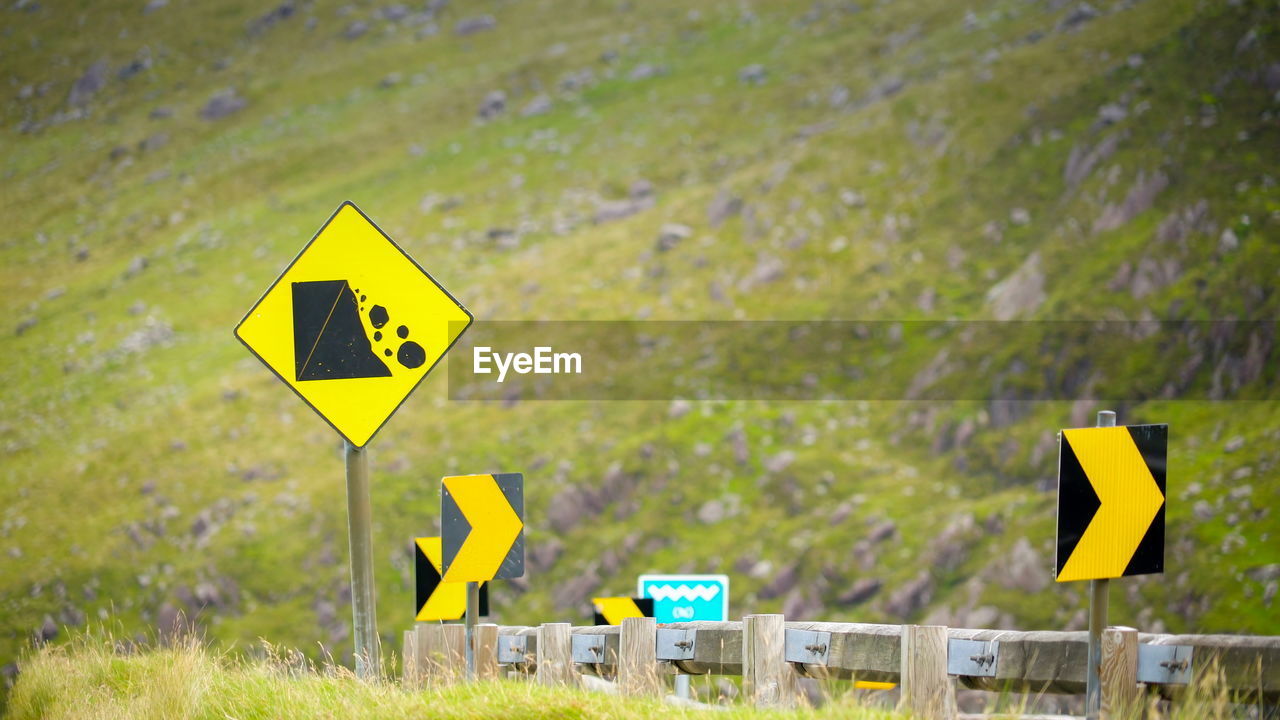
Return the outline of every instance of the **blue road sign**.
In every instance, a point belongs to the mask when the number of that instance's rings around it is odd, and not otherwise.
[[[698,621],[728,621],[729,578],[725,575],[648,574],[638,577],[638,595],[643,598],[652,598],[654,602],[654,617],[658,623]]]

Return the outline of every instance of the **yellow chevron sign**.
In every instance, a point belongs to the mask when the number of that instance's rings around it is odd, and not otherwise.
[[[1056,579],[1060,582],[1118,577],[1163,572],[1164,528],[1168,425],[1145,425],[1141,426],[1063,429],[1060,452]]]
[[[651,598],[613,597],[601,597],[592,599],[595,612],[595,625],[620,625],[623,619],[638,617],[654,617],[654,602]]]
[[[523,511],[523,476],[519,473],[507,473],[445,477],[442,481],[442,534],[443,582],[483,582],[494,579],[522,577],[524,568]]]
[[[441,569],[442,565],[442,544],[441,537],[415,537],[416,621],[458,620],[464,616],[466,605],[466,583],[442,583]],[[481,584],[478,613],[483,616],[488,616],[488,584]]]

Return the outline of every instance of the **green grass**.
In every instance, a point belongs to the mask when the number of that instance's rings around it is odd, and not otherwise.
[[[905,717],[892,712],[858,706],[852,697],[829,704],[821,711],[764,711],[737,705],[711,709],[696,709],[668,704],[658,699],[637,699],[575,689],[544,687],[532,682],[505,681],[459,685],[423,691],[405,691],[396,682],[364,683],[341,666],[311,666],[296,653],[270,648],[258,660],[211,651],[192,641],[181,641],[170,648],[123,654],[101,640],[82,637],[69,645],[42,651],[31,658],[11,696],[8,717],[14,720],[91,720],[99,718],[138,720],[245,720],[279,718],[294,720],[342,718],[387,720],[429,717],[441,720],[495,718],[518,720],[634,720],[666,718],[752,720],[758,718],[801,720],[818,717],[845,720],[890,720]]]

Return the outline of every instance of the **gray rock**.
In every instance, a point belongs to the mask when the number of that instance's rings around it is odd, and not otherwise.
[[[750,452],[745,431],[739,427],[730,431],[726,438],[729,440],[732,446],[735,462],[740,465],[746,464],[750,458]]]
[[[727,514],[725,505],[720,499],[712,499],[702,504],[696,512],[696,517],[702,524],[709,525],[715,524],[724,520]]]
[[[1074,146],[1068,156],[1067,164],[1064,169],[1064,179],[1067,185],[1073,188],[1078,185],[1091,174],[1096,167],[1107,160],[1116,150],[1123,136],[1120,131],[1115,131],[1103,138],[1093,148],[1078,146]]]
[[[1236,435],[1229,439],[1224,445],[1224,452],[1231,453],[1238,451],[1243,447],[1245,442],[1243,436]]]
[[[666,67],[645,63],[641,63],[634,68],[628,76],[631,81],[639,81],[653,78],[662,75],[666,73]]]
[[[294,0],[286,0],[279,5],[260,16],[250,21],[247,28],[249,34],[254,35],[264,32],[280,22],[293,16],[297,10]]]
[[[851,94],[849,90],[846,86],[841,85],[833,88],[828,97],[828,103],[832,109],[837,109],[842,108],[848,104],[851,98]]]
[[[799,563],[790,563],[779,571],[769,583],[758,592],[757,597],[762,600],[767,600],[779,597],[793,589],[800,578]]]
[[[1175,257],[1165,257],[1157,259],[1148,256],[1140,259],[1129,282],[1130,293],[1136,299],[1140,299],[1154,292],[1175,282],[1182,275],[1182,266]]]
[[[1157,228],[1155,236],[1157,241],[1161,243],[1180,243],[1193,233],[1212,233],[1213,225],[1209,212],[1208,200],[1202,199],[1191,205],[1172,212],[1163,220]]]
[[[383,77],[378,86],[383,89],[389,89],[399,84],[402,80],[402,75],[398,72],[392,72]]]
[[[792,450],[785,450],[765,459],[763,464],[766,470],[772,473],[779,473],[784,471],[794,462],[796,455]]]
[[[782,613],[786,618],[790,618],[796,621],[818,620],[813,616],[823,608],[821,601],[814,595],[813,590],[806,588],[796,588],[790,592],[784,600],[782,608]]]
[[[569,72],[561,76],[558,84],[561,90],[568,92],[576,92],[585,89],[595,83],[596,77],[594,71],[589,68],[584,68],[580,70]]]
[[[366,34],[369,29],[369,25],[366,21],[360,20],[356,20],[347,25],[343,32],[343,37],[347,40],[354,40],[359,38]]]
[[[603,201],[598,204],[593,220],[597,224],[614,221],[625,218],[650,208],[655,204],[655,196],[653,186],[649,181],[641,179],[634,182],[630,189],[628,199],[619,201]]]
[[[1008,588],[1029,593],[1039,592],[1047,586],[1050,580],[1049,566],[1041,557],[1026,537],[1020,537],[1015,543],[1008,556],[998,563],[999,568],[994,574],[1001,584]]]
[[[1232,228],[1225,228],[1220,235],[1218,245],[1219,251],[1224,254],[1234,251],[1239,247],[1240,241]]]
[[[743,203],[741,198],[731,193],[726,188],[721,188],[710,204],[707,212],[709,225],[714,228],[721,226],[728,218],[741,212]]]
[[[150,68],[152,64],[149,52],[143,52],[138,57],[121,67],[117,72],[117,77],[122,81],[126,81]]]
[[[1099,17],[1101,13],[1087,2],[1082,2],[1067,13],[1057,25],[1057,31],[1062,32],[1074,30],[1078,28],[1082,25]]]
[[[410,10],[406,5],[394,4],[383,7],[378,11],[378,15],[383,19],[392,22],[398,22],[407,18],[410,14]]]
[[[1029,212],[1025,208],[1015,207],[1010,211],[1010,222],[1016,226],[1025,226],[1031,222],[1031,217]]]
[[[746,292],[758,286],[775,282],[785,277],[786,263],[779,257],[766,253],[762,253],[758,256],[756,265],[739,283],[739,290]]]
[[[856,581],[846,590],[837,596],[837,602],[847,606],[858,605],[868,600],[876,594],[882,587],[882,582],[874,578],[861,578]]]
[[[672,249],[692,235],[692,229],[686,225],[675,223],[668,223],[661,226],[655,245],[655,249],[659,252],[666,252]]]
[[[1045,275],[1041,267],[1040,252],[1034,250],[1017,270],[991,288],[987,294],[987,302],[997,320],[1010,320],[1017,317],[1034,313],[1046,299],[1045,288]]]
[[[59,632],[59,628],[51,616],[46,615],[40,627],[36,632],[36,636],[39,643],[47,643],[55,639]]]
[[[140,151],[149,152],[159,149],[167,145],[170,135],[167,133],[154,133],[138,143],[138,147]]]
[[[521,117],[531,117],[543,115],[549,113],[553,106],[553,102],[549,95],[542,93],[535,96],[521,108],[520,113]]]
[[[564,551],[564,544],[560,539],[553,537],[546,541],[529,546],[529,560],[530,568],[534,573],[543,572],[550,569],[562,555]]]
[[[109,70],[106,60],[99,60],[91,65],[86,70],[73,84],[68,96],[68,104],[73,107],[83,107],[105,86]]]
[[[555,607],[568,609],[585,605],[594,591],[599,587],[601,580],[598,575],[596,568],[592,567],[580,573],[573,574],[566,580],[558,584],[552,594]]]
[[[1280,93],[1280,61],[1269,65],[1263,73],[1263,82],[1269,92],[1276,93]]]
[[[247,107],[247,100],[239,95],[236,90],[232,88],[221,91],[210,98],[199,113],[202,118],[211,121],[225,118]]]
[[[151,0],[143,7],[143,14],[147,15],[165,7],[168,5],[168,0]]]
[[[886,612],[893,617],[904,620],[908,618],[931,601],[934,590],[934,581],[927,571],[923,571],[918,575],[906,583],[891,595],[885,606]]]
[[[866,534],[865,539],[872,544],[879,543],[893,537],[897,530],[896,525],[892,520],[886,519],[874,525]]]
[[[167,119],[172,117],[174,113],[172,108],[162,106],[154,109],[150,112],[149,117],[154,120]]]
[[[839,198],[842,204],[847,207],[858,209],[866,207],[866,200],[863,194],[848,188],[843,188],[839,193]]]
[[[671,419],[680,419],[689,413],[692,409],[692,403],[684,399],[675,399],[670,405],[668,411],[668,417]]]
[[[483,15],[474,17],[464,18],[460,20],[455,24],[454,31],[455,35],[462,37],[473,35],[482,32],[493,30],[496,26],[496,19],[491,15]]]
[[[1116,229],[1126,224],[1136,216],[1151,208],[1156,198],[1168,185],[1170,179],[1162,172],[1156,171],[1148,177],[1145,172],[1140,172],[1133,185],[1121,203],[1107,206],[1092,227],[1095,234]]]
[[[760,85],[764,83],[767,78],[767,72],[765,68],[762,64],[751,64],[739,70],[738,77],[739,81],[746,85]]]
[[[1128,112],[1125,106],[1119,103],[1108,103],[1099,108],[1098,115],[1098,122],[1103,126],[1115,124],[1121,122],[1127,118]]]
[[[495,90],[488,93],[482,101],[477,113],[479,118],[486,121],[494,118],[501,114],[505,111],[507,99],[505,91],[499,90]]]

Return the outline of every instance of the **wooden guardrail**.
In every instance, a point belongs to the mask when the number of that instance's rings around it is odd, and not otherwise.
[[[848,679],[899,683],[902,708],[930,720],[950,720],[956,716],[953,676],[963,687],[1004,692],[1084,693],[1088,635],[1083,632],[1002,631],[928,626],[784,621],[782,615],[750,615],[742,621],[673,623],[657,626],[651,618],[629,618],[620,626],[573,627],[566,623],[549,623],[537,627],[480,625],[476,629],[477,678],[495,678],[504,672],[550,684],[577,684],[583,674],[614,680],[620,693],[657,694],[663,689],[662,676],[678,674],[742,676],[745,699],[759,706],[787,707],[798,703],[797,677]],[[1130,628],[1108,628],[1104,633],[1101,663],[1103,718],[1114,717],[1139,700],[1139,684],[1172,698],[1199,673],[1219,671],[1228,690],[1247,701],[1273,704],[1280,700],[1280,636],[1257,636],[1144,634]],[[404,683],[410,687],[457,680],[465,675],[463,626],[424,624],[404,634]]]

